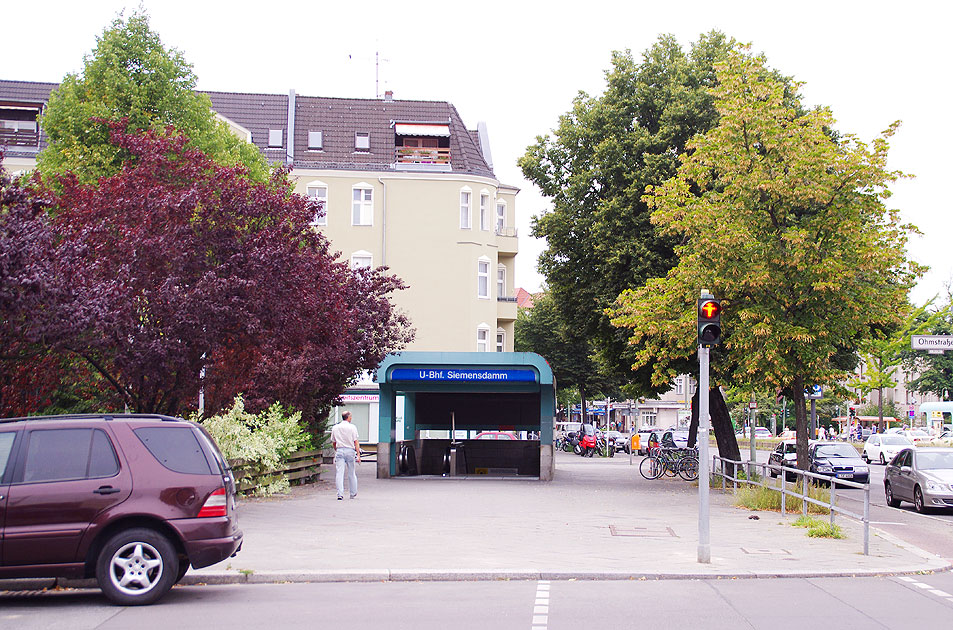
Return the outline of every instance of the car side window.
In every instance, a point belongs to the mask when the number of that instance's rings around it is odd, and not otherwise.
[[[3,480],[5,471],[9,461],[16,435],[16,432],[4,432],[0,434],[0,481]]]
[[[155,458],[165,467],[175,472],[190,474],[212,474],[212,469],[191,427],[170,426],[168,427],[145,427],[134,430],[135,434]]]
[[[118,472],[118,461],[110,441],[102,430],[86,428],[58,429],[34,430],[29,433],[22,478],[25,483],[72,480],[113,476]]]

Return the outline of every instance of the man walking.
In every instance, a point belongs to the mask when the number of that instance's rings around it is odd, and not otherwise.
[[[351,499],[356,498],[358,485],[355,462],[360,463],[359,435],[357,428],[351,423],[351,412],[343,412],[342,421],[332,427],[331,434],[332,445],[335,449],[336,488],[338,500],[343,500],[344,490],[344,477],[346,468],[348,475],[348,485]]]

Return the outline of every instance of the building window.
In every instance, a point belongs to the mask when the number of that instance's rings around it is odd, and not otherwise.
[[[354,253],[351,257],[351,269],[370,269],[373,265],[373,258],[371,253],[363,250]]]
[[[471,229],[471,198],[472,192],[465,190],[460,192],[460,225],[461,229]]]
[[[676,379],[675,384],[675,391],[676,395],[680,396],[684,394],[684,385],[683,378],[685,378],[681,376]]]
[[[478,263],[478,297],[482,299],[489,299],[489,261],[485,260],[480,260]]]
[[[323,131],[308,131],[308,150],[323,150]]]
[[[505,352],[505,331],[502,329],[498,329],[496,335],[496,352]]]
[[[365,152],[370,150],[370,146],[369,133],[356,132],[355,135],[355,150]]]
[[[497,213],[496,224],[496,234],[503,234],[505,227],[506,204],[503,202],[498,202],[496,206]]]
[[[283,129],[270,129],[268,138],[268,147],[282,147]]]
[[[368,226],[373,224],[373,188],[366,184],[359,184],[352,189],[352,225],[366,225]]]
[[[477,330],[477,352],[489,352],[489,332],[490,332],[488,327],[479,327]]]
[[[489,195],[484,193],[480,195],[480,230],[489,231],[490,220],[489,211]]]
[[[501,298],[506,296],[506,269],[504,265],[499,265],[497,272],[497,297]]]
[[[312,220],[312,225],[318,225],[322,226],[327,225],[327,199],[328,189],[326,185],[322,183],[313,183],[308,185],[307,190],[307,196],[312,199],[320,203],[321,207]]]

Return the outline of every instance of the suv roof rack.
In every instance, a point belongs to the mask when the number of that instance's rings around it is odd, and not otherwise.
[[[170,416],[161,414],[139,413],[86,413],[80,414],[42,415],[7,418],[0,419],[0,423],[9,423],[23,421],[66,420],[79,420],[102,419],[108,421],[130,419],[153,419],[170,422],[184,422],[183,418]]]

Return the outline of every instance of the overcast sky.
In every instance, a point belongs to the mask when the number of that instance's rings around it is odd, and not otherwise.
[[[490,0],[470,3],[360,0],[353,2],[144,0],[152,25],[167,46],[179,49],[194,66],[200,89],[321,96],[371,98],[389,88],[398,99],[443,100],[453,103],[470,129],[483,120],[488,126],[495,170],[501,181],[523,189],[516,201],[520,242],[516,284],[536,291],[543,281],[534,268],[542,245],[529,237],[530,218],[547,208],[547,201],[522,176],[515,162],[538,135],[551,132],[580,89],[594,96],[601,93],[612,50],[631,49],[637,58],[662,34],[673,33],[686,48],[703,33],[716,28],[766,54],[770,65],[806,84],[802,90],[806,104],[831,106],[841,132],[855,134],[867,142],[898,118],[904,122],[891,144],[891,166],[917,177],[896,184],[890,203],[925,234],[911,241],[910,257],[932,267],[912,296],[918,305],[942,291],[953,275],[950,250],[949,158],[943,158],[953,145],[949,109],[950,28],[953,2],[919,0],[895,1],[800,0],[796,2],[747,1],[609,2],[603,0],[530,2]],[[38,1],[29,10],[30,19],[10,20],[0,39],[1,79],[60,81],[67,72],[79,72],[98,35],[124,7],[127,14],[139,4],[122,0]]]

